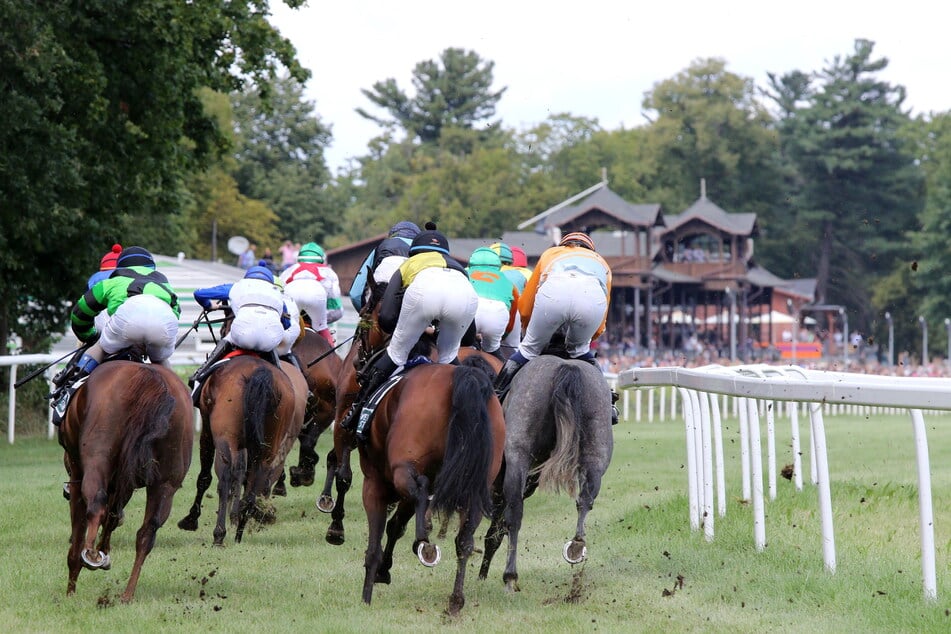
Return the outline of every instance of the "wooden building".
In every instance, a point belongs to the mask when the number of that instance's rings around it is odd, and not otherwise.
[[[800,307],[812,301],[814,283],[810,280],[784,281],[756,264],[753,250],[758,231],[755,213],[728,213],[706,197],[702,182],[700,198],[679,214],[668,213],[658,204],[632,204],[614,193],[604,181],[517,225],[519,230],[504,233],[500,240],[525,250],[531,267],[545,249],[557,243],[565,232],[582,231],[590,234],[599,252],[612,267],[613,285],[608,335],[612,339],[631,338],[644,348],[679,349],[689,334],[723,342],[730,340],[732,356],[746,357],[750,347],[772,346],[783,339],[791,315],[797,315]],[[328,252],[328,259],[335,268],[345,293],[365,258],[385,236],[381,235]],[[472,251],[495,240],[450,238],[451,255],[466,263]]]

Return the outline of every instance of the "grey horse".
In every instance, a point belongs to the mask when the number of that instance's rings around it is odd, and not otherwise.
[[[529,362],[516,374],[503,404],[506,424],[506,437],[503,468],[495,482],[492,522],[485,539],[484,555],[479,576],[485,580],[493,557],[505,534],[509,537],[508,555],[503,581],[509,591],[519,591],[516,563],[519,531],[522,523],[524,502],[538,487],[554,492],[566,492],[575,499],[578,515],[575,537],[564,545],[563,554],[568,563],[575,564],[586,560],[585,522],[601,487],[602,478],[609,465],[613,450],[610,390],[601,372],[588,362],[543,355]]]

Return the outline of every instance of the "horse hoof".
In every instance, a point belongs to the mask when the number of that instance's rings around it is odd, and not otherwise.
[[[108,555],[99,550],[98,553],[99,561],[94,561],[90,558],[88,549],[81,552],[81,558],[83,563],[86,568],[92,570],[101,569],[108,570],[111,565],[111,561]]]
[[[194,519],[190,517],[186,517],[179,521],[177,525],[181,530],[192,531],[196,531],[198,527],[197,519]]]
[[[282,483],[280,483],[275,485],[272,491],[272,496],[287,497],[287,491],[286,486]]]
[[[71,497],[70,490],[70,485],[68,482],[63,484],[63,496],[66,501],[69,501]]]
[[[426,542],[421,542],[417,547],[416,553],[419,560],[425,567],[434,567],[440,562],[441,558],[440,546]]]
[[[310,486],[314,485],[314,470],[298,467],[292,467],[289,469],[290,477],[290,482],[293,487]]]
[[[316,502],[316,506],[319,511],[325,513],[330,513],[334,510],[335,506],[335,501],[331,496],[322,495],[317,498]]]
[[[586,559],[587,553],[586,545],[582,542],[574,540],[569,540],[565,545],[563,551],[563,556],[567,563],[574,565],[582,562]]]

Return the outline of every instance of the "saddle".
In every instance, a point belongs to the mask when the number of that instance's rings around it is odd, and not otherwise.
[[[424,355],[420,354],[409,359],[400,372],[390,377],[369,396],[366,403],[361,410],[355,432],[356,436],[361,442],[365,441],[377,406],[391,389],[405,377],[410,370],[420,365],[430,364],[434,362]]]

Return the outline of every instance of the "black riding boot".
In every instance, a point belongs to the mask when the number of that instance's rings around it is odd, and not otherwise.
[[[501,400],[508,391],[511,382],[516,373],[520,370],[527,361],[515,357],[522,357],[517,353],[507,360],[506,360],[495,381],[495,393]]]
[[[199,405],[199,398],[202,383],[208,376],[215,363],[221,359],[229,352],[233,349],[232,345],[226,340],[222,338],[204,362],[188,380],[188,385],[192,390],[193,403],[197,408]]]
[[[341,422],[343,428],[350,431],[355,431],[360,412],[368,399],[392,374],[399,366],[384,352],[367,371],[365,380],[361,386],[356,398]]]

